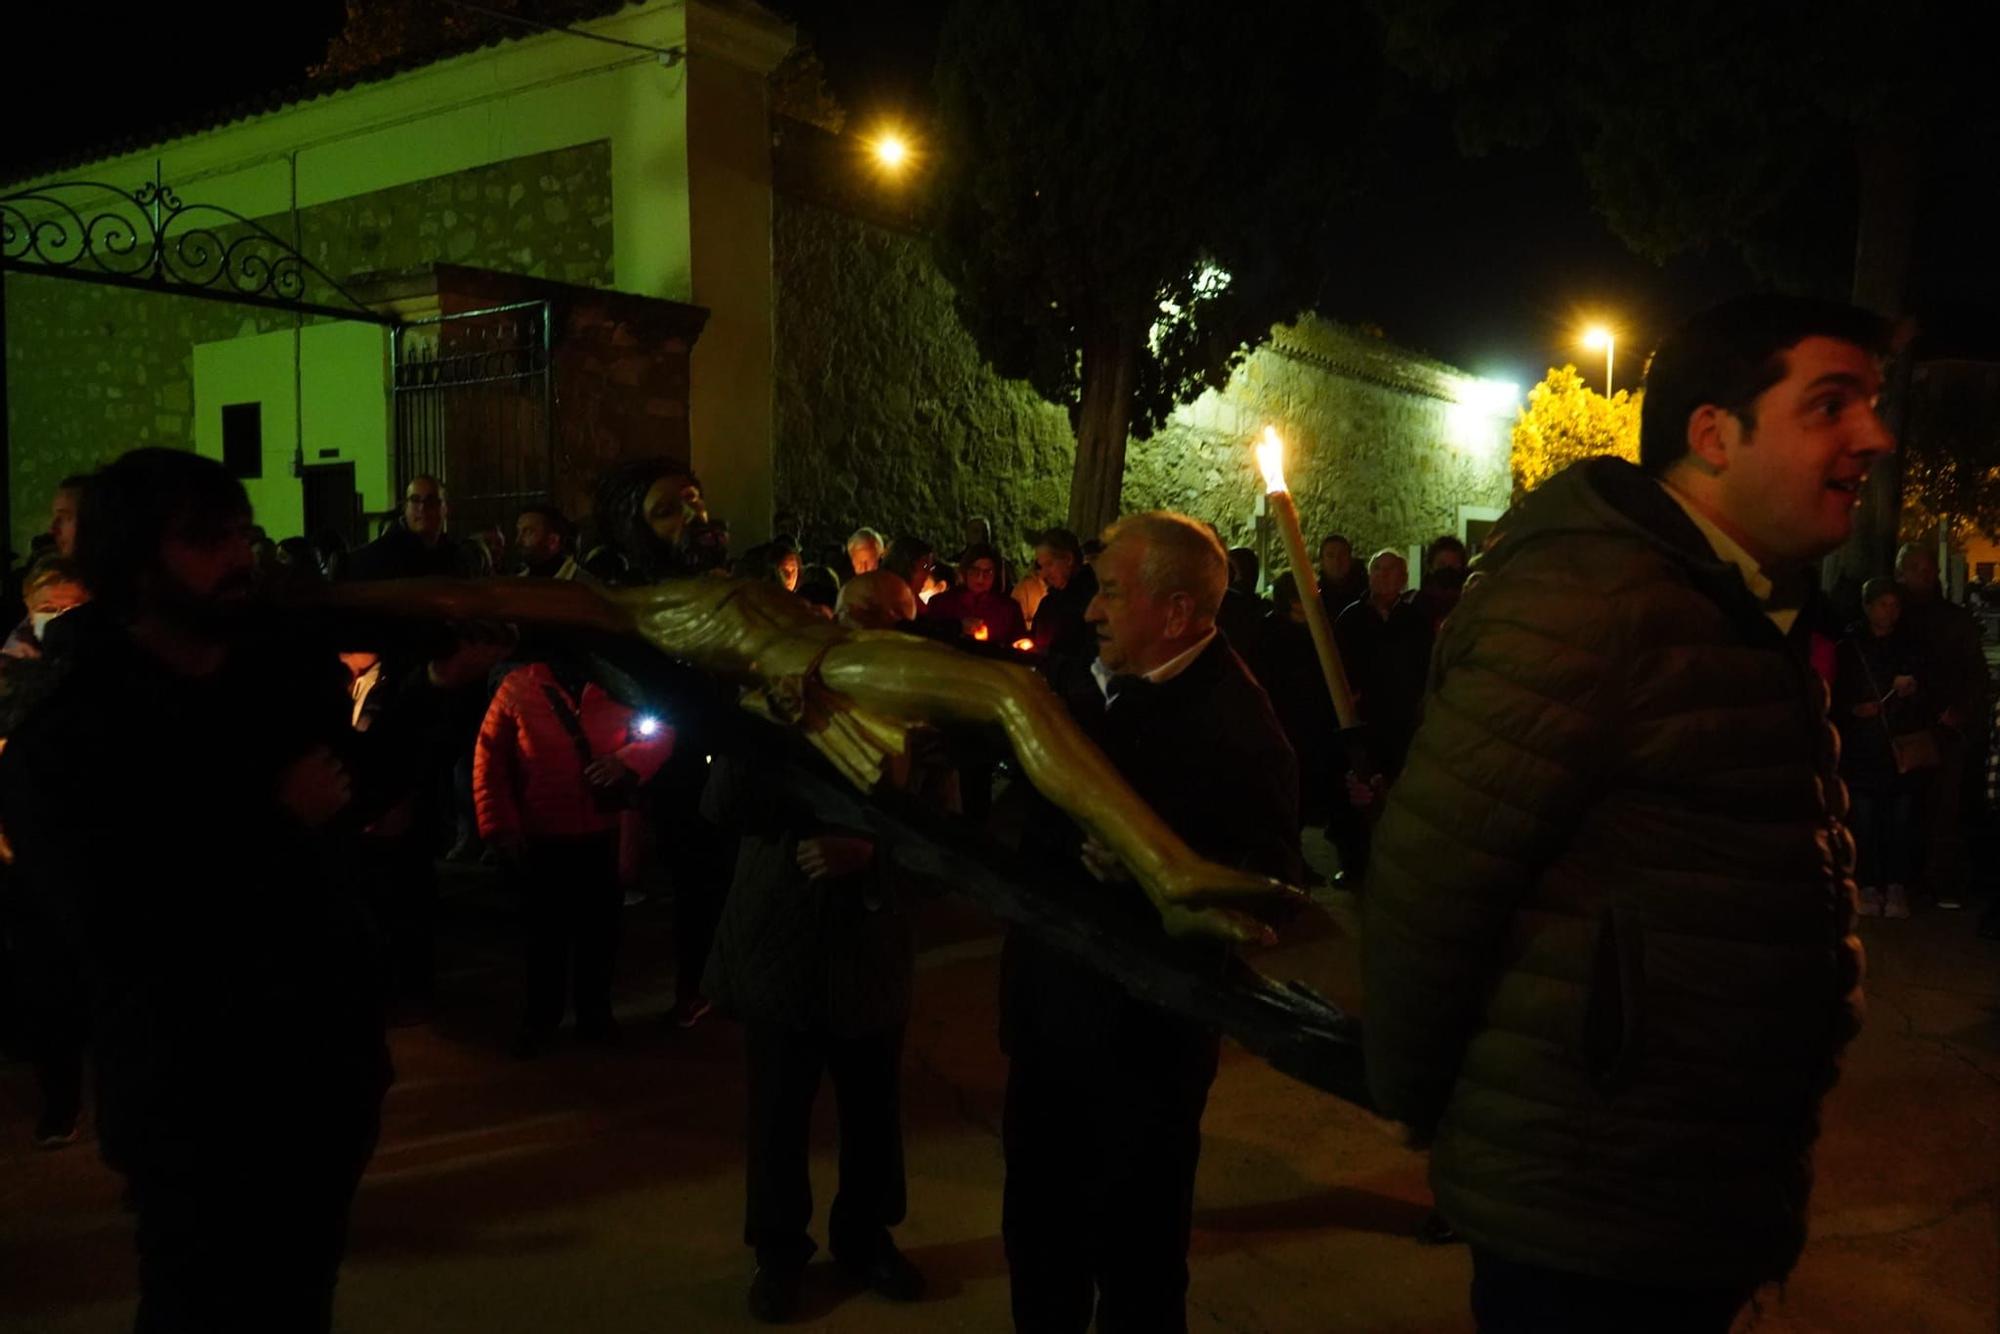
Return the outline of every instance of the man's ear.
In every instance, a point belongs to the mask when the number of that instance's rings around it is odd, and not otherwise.
[[[1729,446],[1740,441],[1741,424],[1733,414],[1720,406],[1709,404],[1696,409],[1689,417],[1687,427],[1687,452],[1689,461],[1712,476],[1720,474],[1727,470]]]

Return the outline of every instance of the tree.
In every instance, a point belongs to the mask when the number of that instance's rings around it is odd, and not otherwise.
[[[1315,303],[1330,256],[1325,227],[1345,188],[1360,176],[1380,87],[1377,33],[1356,0],[1266,0],[1255,23],[1231,20],[1192,0],[960,0],[943,25],[937,73],[941,120],[936,232],[939,264],[955,286],[960,317],[993,367],[1068,408],[1078,443],[1068,514],[1073,529],[1093,533],[1118,513],[1128,436],[1152,434],[1174,407],[1223,384],[1247,349]]]
[[[1909,395],[1910,444],[1904,451],[1905,501],[1900,535],[1906,540],[1934,534],[1942,517],[1957,541],[1963,543],[1976,536],[2000,541],[2000,368],[1987,361],[1945,360],[1927,363],[1917,371]]]
[[[307,72],[313,79],[335,79],[365,73],[402,61],[435,58],[500,38],[528,36],[536,29],[511,19],[560,26],[607,12],[602,0],[480,0],[478,8],[466,8],[434,0],[346,0],[346,16],[341,30],[331,39],[324,61]]]
[[[1469,151],[1529,145],[1559,133],[1574,144],[1601,214],[1635,252],[1658,260],[1708,244],[1733,244],[1777,287],[1845,289],[1855,303],[1893,317],[1906,304],[1919,192],[1926,164],[1968,154],[1987,157],[2000,133],[2000,104],[1986,70],[1991,36],[1966,29],[1968,10],[1936,0],[1886,5],[1865,0],[1685,0],[1671,5],[1607,5],[1595,0],[1533,0],[1501,7],[1470,0],[1379,0],[1393,60],[1457,95],[1460,143]],[[1900,500],[1897,468],[1876,468],[1849,547],[1836,563],[1850,577],[1863,578],[1888,569]]]
[[[1511,459],[1516,497],[1534,489],[1571,464],[1590,457],[1611,454],[1637,463],[1641,396],[1622,389],[1609,398],[1589,388],[1573,364],[1552,370],[1532,388],[1511,433]]]

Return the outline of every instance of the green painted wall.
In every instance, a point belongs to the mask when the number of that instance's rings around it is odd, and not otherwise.
[[[195,446],[197,409],[218,442],[221,401],[284,401],[288,421],[294,394],[289,335],[291,316],[186,298],[9,273],[6,277],[8,412],[15,546],[45,526],[52,484],[66,474],[89,470],[137,445]],[[590,285],[609,285],[614,276],[610,146],[598,141],[301,209],[298,228],[304,254],[334,277],[449,261]],[[234,396],[198,402],[195,365],[197,345],[280,332],[285,356],[261,350],[212,362]],[[350,410],[372,414],[383,390],[379,379],[354,385],[354,400],[329,391],[316,397],[331,408],[307,406],[307,430],[339,438]],[[323,384],[330,373],[363,372],[369,359],[350,342],[314,331],[302,343],[303,354],[333,359],[301,366],[301,380]],[[288,475],[275,480],[268,469],[255,498],[274,537],[292,534],[299,511],[298,483]],[[375,429],[376,457],[353,456],[368,508],[386,507],[386,434]],[[289,236],[290,220],[282,217],[263,220],[273,231]],[[272,409],[267,406],[265,439],[273,448]],[[288,425],[281,443],[289,460],[294,437]],[[315,411],[337,413],[316,426]]]
[[[261,474],[244,483],[261,526],[277,537],[305,534],[303,490],[293,464],[300,456],[307,466],[354,463],[364,509],[372,513],[390,509],[390,412],[387,330],[368,324],[333,322],[196,345],[193,356],[195,391],[194,448],[208,457],[223,458],[223,407],[254,402],[261,406],[263,453]],[[294,382],[295,356],[300,377]]]
[[[835,541],[859,523],[955,545],[965,515],[985,514],[1008,549],[1033,528],[1063,520],[1075,444],[1065,412],[987,368],[953,312],[951,289],[935,269],[927,242],[780,191],[773,234],[778,291],[776,505],[803,515],[815,541]],[[1251,544],[1259,498],[1249,443],[1268,421],[1276,424],[1293,449],[1290,477],[1309,530],[1344,527],[1359,549],[1412,545],[1457,528],[1459,506],[1504,506],[1510,486],[1504,421],[1480,381],[1375,340],[1315,320],[1283,330],[1245,361],[1226,390],[1181,409],[1154,438],[1131,443],[1123,496],[1125,509],[1173,507],[1217,523],[1229,541]]]

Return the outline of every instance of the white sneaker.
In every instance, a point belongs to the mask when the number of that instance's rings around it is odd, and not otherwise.
[[[1908,919],[1910,915],[1907,893],[1903,886],[1891,884],[1887,889],[1882,911],[1884,917],[1891,919]]]
[[[1857,893],[1857,910],[1859,915],[1867,917],[1878,917],[1882,915],[1882,895],[1880,890],[1871,886],[1861,886]]]

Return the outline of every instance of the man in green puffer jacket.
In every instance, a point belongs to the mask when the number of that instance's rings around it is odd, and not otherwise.
[[[1844,306],[1753,296],[1705,312],[1663,342],[1648,369],[1639,467],[1607,457],[1572,466],[1515,508],[1480,566],[1484,577],[1445,624],[1432,661],[1423,722],[1377,835],[1365,916],[1367,1056],[1378,1105],[1430,1143],[1438,1208],[1474,1249],[1473,1310],[1482,1331],[1725,1331],[1758,1286],[1788,1274],[1802,1250],[1818,1109],[1859,1021],[1860,944],[1853,937],[1852,849],[1823,684],[1809,667],[1801,617],[1816,560],[1847,538],[1861,480],[1894,445],[1875,410],[1883,332],[1875,318]]]

